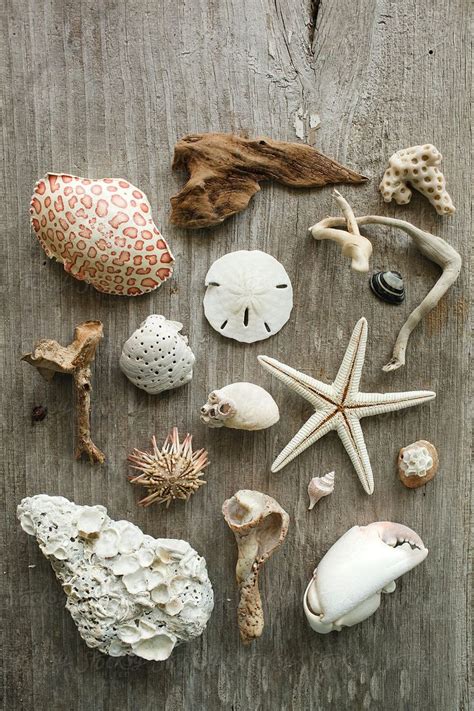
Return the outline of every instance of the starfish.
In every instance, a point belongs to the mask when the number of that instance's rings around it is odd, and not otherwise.
[[[262,366],[280,380],[311,403],[315,410],[313,414],[283,450],[272,465],[271,472],[279,471],[311,445],[330,431],[336,430],[352,462],[363,487],[367,494],[372,494],[374,489],[373,474],[360,422],[361,418],[398,410],[417,405],[435,398],[436,394],[431,391],[421,391],[386,393],[365,393],[358,391],[365,357],[367,334],[367,321],[362,317],[355,326],[341,365],[333,383],[329,385],[313,378],[267,356],[259,356],[258,359]]]

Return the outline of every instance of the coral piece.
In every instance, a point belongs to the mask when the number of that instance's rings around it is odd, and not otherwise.
[[[249,643],[262,635],[264,624],[264,616],[258,584],[258,577],[262,566],[270,556],[283,542],[287,533],[289,522],[289,516],[273,498],[257,491],[241,490],[223,503],[222,511],[226,522],[233,532],[237,543],[238,557],[236,568],[236,575],[240,596],[238,608],[238,622],[241,639],[244,643]]]
[[[361,318],[356,325],[335,380],[329,385],[302,373],[286,365],[266,356],[257,357],[262,366],[294,391],[310,402],[314,409],[314,413],[279,455],[271,467],[273,472],[280,470],[310,446],[330,431],[336,430],[352,462],[363,487],[367,494],[372,494],[374,489],[373,474],[360,422],[364,417],[382,414],[414,406],[433,399],[437,395],[430,391],[420,391],[385,393],[361,393],[359,387],[364,363],[367,337],[367,322],[365,318]]]
[[[398,469],[399,477],[403,484],[408,488],[417,488],[423,486],[434,478],[438,470],[439,462],[438,454],[436,448],[429,442],[424,440],[420,440],[409,445],[401,449],[398,456]]]
[[[257,250],[253,251],[240,250],[225,255],[213,263],[206,276],[205,282],[207,289],[204,299],[204,309],[206,317],[213,328],[222,335],[240,342],[249,343],[266,339],[280,331],[289,319],[293,305],[293,292],[291,282],[284,268],[273,256]]]
[[[337,243],[341,248],[341,253],[351,259],[351,266],[354,271],[361,272],[367,272],[369,269],[369,261],[372,254],[372,246],[371,242],[360,234],[359,228],[352,208],[342,195],[337,190],[333,190],[333,196],[340,207],[346,221],[347,231],[335,229],[331,227],[332,218],[327,218],[312,226],[308,230],[314,239],[319,240],[324,240],[328,239]]]
[[[401,304],[405,298],[405,290],[402,276],[399,272],[393,271],[385,271],[373,274],[369,282],[372,291],[381,300],[391,304]]]
[[[259,430],[268,428],[279,420],[279,410],[277,404],[269,393],[260,386],[246,382],[240,382],[227,385],[219,390],[214,390],[209,394],[207,403],[201,409],[201,421],[212,427],[225,427],[244,430]]]
[[[36,183],[31,201],[31,224],[47,256],[63,264],[65,270],[77,279],[85,281],[101,292],[117,295],[134,296],[153,291],[171,276],[174,259],[167,244],[153,220],[150,203],[144,193],[126,180],[110,178],[96,180],[69,175],[49,173]]]
[[[363,527],[355,526],[345,533],[329,550],[319,563],[305,592],[303,602],[305,614],[312,629],[321,634],[325,634],[355,625],[371,616],[380,606],[382,593],[391,593],[396,589],[395,580],[422,562],[429,553],[420,537],[408,527],[397,523],[385,522],[376,522]]]
[[[91,379],[91,364],[95,357],[95,352],[103,333],[103,324],[99,321],[87,321],[78,325],[75,329],[73,342],[67,346],[61,346],[56,340],[42,339],[35,344],[34,351],[23,356],[22,359],[37,368],[38,372],[48,381],[52,380],[56,372],[72,375],[75,395],[77,442],[74,456],[78,459],[84,453],[88,455],[91,463],[104,463],[105,455],[96,446],[91,439],[90,424],[91,394],[92,390]]]
[[[187,383],[192,379],[195,357],[188,344],[188,339],[180,334],[183,325],[175,321],[170,321],[161,315],[150,315],[129,338],[124,344],[120,360],[120,368],[129,380],[139,388],[151,394],[156,394],[179,387]]]
[[[421,253],[442,268],[442,274],[434,286],[419,305],[412,312],[402,327],[397,337],[391,359],[382,369],[386,372],[395,370],[404,365],[407,345],[411,334],[420,321],[433,309],[459,276],[462,264],[461,256],[453,247],[439,237],[424,231],[405,221],[381,216],[364,216],[356,218],[357,225],[364,225],[377,224],[400,229],[410,236]],[[330,217],[313,226],[310,231],[321,228],[328,229],[344,227],[346,222],[344,218],[338,218]],[[364,259],[363,250],[359,258]]]
[[[181,227],[192,228],[203,228],[221,223],[228,217],[246,208],[253,195],[260,190],[259,182],[272,179],[290,187],[315,187],[337,183],[363,183],[366,178],[336,162],[308,145],[278,141],[267,138],[250,139],[231,134],[208,133],[187,135],[176,144],[172,168],[183,168],[189,173],[189,179],[180,192],[171,198],[171,222]]]
[[[67,597],[66,605],[86,645],[114,657],[133,655],[149,660],[162,661],[169,657],[175,646],[200,635],[204,630],[213,608],[213,591],[207,574],[206,563],[186,541],[171,539],[154,539],[129,522],[112,520],[103,506],[80,506],[62,497],[39,495],[23,499],[18,508],[18,517],[24,532],[35,537],[43,554],[48,558]]]
[[[142,472],[138,475],[129,476],[130,483],[145,487],[148,491],[147,496],[138,502],[146,507],[154,503],[166,503],[167,509],[172,500],[178,499],[187,501],[206,481],[200,478],[200,474],[209,465],[207,452],[203,449],[193,452],[192,445],[192,435],[188,434],[181,443],[175,426],[168,435],[162,448],[158,449],[156,438],[152,437],[153,452],[145,452],[135,449],[128,458],[132,468]]]
[[[403,205],[410,202],[412,194],[408,184],[425,196],[440,215],[447,215],[455,213],[455,208],[449,195],[446,190],[446,182],[443,174],[439,168],[442,160],[442,155],[433,145],[427,144],[400,150],[392,155],[389,161],[389,166],[385,172],[379,187],[385,201],[390,203],[393,198],[398,205]]]
[[[313,477],[308,486],[308,492],[310,503],[308,510],[312,510],[320,499],[331,494],[334,490],[335,473],[333,470],[322,477]]]

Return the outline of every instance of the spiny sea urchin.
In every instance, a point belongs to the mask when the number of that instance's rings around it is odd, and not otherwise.
[[[173,499],[188,500],[206,481],[199,478],[199,474],[208,466],[208,452],[203,449],[193,452],[192,447],[192,435],[188,434],[180,444],[178,430],[175,426],[168,435],[162,448],[158,449],[155,436],[152,437],[153,452],[144,452],[136,449],[129,455],[128,459],[133,469],[139,470],[141,474],[128,476],[131,483],[141,485],[148,489],[149,493],[146,497],[140,500],[138,504],[146,507],[154,503],[166,503],[167,508]]]

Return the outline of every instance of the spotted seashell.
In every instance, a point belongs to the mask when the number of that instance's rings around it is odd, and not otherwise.
[[[120,367],[122,371],[133,384],[151,394],[155,394],[182,386],[192,379],[195,357],[187,342],[187,338],[179,334],[184,325],[178,322],[168,320],[162,315],[154,315],[149,316],[130,337],[124,344],[120,360]]]
[[[374,273],[370,279],[370,286],[375,295],[382,300],[388,303],[395,304],[399,304],[403,302],[405,298],[405,292],[403,280],[401,274],[395,271],[386,271]]]
[[[101,292],[117,295],[134,296],[153,291],[171,276],[174,259],[165,241],[153,220],[150,203],[144,193],[126,180],[110,178],[96,180],[69,175],[49,173],[35,185],[30,208],[32,226],[46,254],[62,263],[66,272],[78,279],[85,281]]]

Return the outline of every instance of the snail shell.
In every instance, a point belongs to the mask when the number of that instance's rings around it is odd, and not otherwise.
[[[393,271],[382,271],[373,274],[370,280],[370,286],[374,294],[383,301],[393,304],[399,304],[403,302],[405,298],[405,290],[402,276],[399,272]]]

